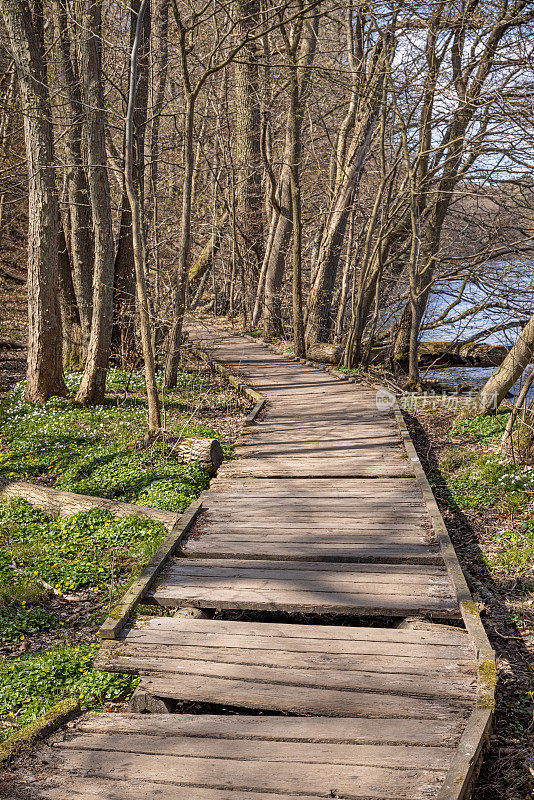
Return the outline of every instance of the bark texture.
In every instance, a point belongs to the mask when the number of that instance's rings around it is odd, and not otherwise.
[[[261,182],[262,173],[260,151],[260,109],[257,44],[254,40],[243,47],[236,60],[234,68],[235,76],[236,123],[236,156],[237,174],[236,195],[238,216],[237,233],[237,245],[244,272],[246,295],[243,299],[252,313],[253,291],[262,260],[263,242],[263,196]],[[243,41],[258,28],[260,20],[260,0],[235,0],[234,11],[236,19],[235,34],[237,42]]]
[[[51,120],[50,98],[47,88],[45,59],[41,25],[32,16],[31,7],[19,0],[4,0],[1,9],[13,57],[19,68],[19,82],[24,119],[24,133],[28,172],[29,218],[28,241],[28,342],[26,399],[30,402],[43,403],[52,395],[66,393],[62,369],[62,339],[58,292],[58,200],[55,187],[54,150]]]
[[[90,110],[87,115],[88,177],[94,232],[94,261],[93,306],[90,341],[85,369],[76,399],[83,404],[93,404],[102,403],[105,397],[105,384],[111,341],[113,310],[113,282],[114,268],[111,206],[105,138],[104,97],[102,82],[101,29],[101,3],[97,0],[83,0],[82,26],[83,30],[81,46],[85,101]]]

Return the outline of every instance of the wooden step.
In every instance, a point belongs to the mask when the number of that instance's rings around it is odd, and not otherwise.
[[[88,716],[78,722],[74,731],[45,751],[40,757],[63,779],[60,786],[52,779],[38,796],[50,800],[225,800],[315,800],[334,797],[398,800],[435,797],[442,784],[459,738],[461,727],[457,720],[411,719],[356,720],[352,719],[222,716],[100,714]]]
[[[143,688],[159,697],[280,711],[345,716],[402,717],[417,719],[423,717],[443,719],[452,714],[464,714],[473,706],[476,690],[476,675],[472,649],[465,631],[438,632],[375,628],[257,623],[181,618],[144,619],[123,632],[118,640],[102,642],[96,666],[103,670],[144,675]]]
[[[217,609],[272,610],[292,612],[335,613],[362,615],[406,616],[417,614],[456,618],[460,616],[457,600],[444,568],[426,574],[423,565],[418,571],[418,581],[412,570],[406,571],[405,565],[389,564],[330,563],[305,561],[299,562],[297,570],[292,561],[241,559],[202,559],[203,570],[199,573],[197,559],[177,558],[164,570],[157,584],[147,595],[147,601],[160,605],[173,607],[186,606]]]

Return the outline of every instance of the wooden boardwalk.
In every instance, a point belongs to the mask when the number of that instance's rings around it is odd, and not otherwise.
[[[202,498],[202,510],[176,552],[159,565],[106,627],[98,664],[101,669],[142,675],[142,690],[188,712],[170,715],[114,714],[89,716],[48,750],[56,773],[40,796],[55,800],[183,800],[317,800],[328,797],[403,800],[465,798],[491,718],[493,655],[415,453],[397,416],[390,410],[377,409],[375,392],[340,381],[338,377],[293,361],[248,338],[214,332],[193,324],[190,336],[266,399],[268,405],[242,438],[237,461],[227,462]],[[204,609],[203,617],[166,616],[132,619],[126,617],[137,599],[163,607]]]

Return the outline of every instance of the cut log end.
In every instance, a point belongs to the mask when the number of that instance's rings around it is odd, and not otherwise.
[[[175,453],[176,456],[181,462],[188,463],[196,461],[211,475],[215,474],[223,462],[224,455],[219,441],[215,439],[199,438],[191,438],[181,442],[176,446]]]

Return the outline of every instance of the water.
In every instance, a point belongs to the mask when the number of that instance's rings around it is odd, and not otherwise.
[[[534,260],[520,264],[510,265],[500,261],[492,266],[492,274],[489,280],[468,286],[459,304],[450,312],[449,317],[456,316],[468,311],[474,304],[505,303],[512,305],[511,309],[494,307],[480,310],[455,323],[444,325],[436,329],[423,332],[422,341],[464,341],[476,333],[520,319],[528,318],[534,311]],[[479,367],[459,366],[421,370],[422,377],[453,386],[469,386],[475,389],[482,387],[494,371],[495,367]],[[436,291],[429,301],[425,322],[432,322],[447,308],[460,288],[462,282],[456,281],[444,287],[436,286]],[[478,340],[482,343],[511,347],[522,329],[518,327],[492,333]],[[511,392],[512,396],[518,395],[528,370]],[[534,398],[534,387],[529,393],[529,399]]]

